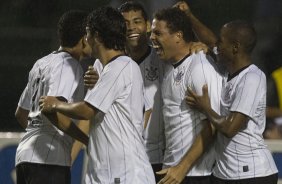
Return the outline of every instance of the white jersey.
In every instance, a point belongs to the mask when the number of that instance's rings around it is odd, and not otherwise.
[[[142,137],[143,125],[143,109],[144,105],[143,82],[140,70],[138,66],[133,60],[126,56],[119,56],[108,63],[103,69],[99,79],[95,86],[85,97],[85,101],[100,111],[91,121],[89,145],[88,148],[89,152],[89,161],[87,170],[86,183],[105,183],[109,184],[114,183],[115,178],[119,178],[120,182],[124,184],[148,184],[155,183],[153,172],[146,153]]]
[[[164,103],[163,111],[165,127],[166,146],[164,160],[164,167],[169,167],[177,165],[192,145],[196,137],[203,128],[202,120],[207,119],[204,115],[197,111],[190,108],[186,103],[184,99],[187,91],[187,87],[191,88],[195,92],[200,95],[202,94],[202,88],[204,84],[208,85],[212,108],[219,113],[220,101],[219,102],[222,83],[222,77],[215,69],[207,59],[207,56],[202,52],[186,57],[181,61],[176,64],[179,66],[170,66],[165,73],[162,88],[162,92]],[[211,146],[208,151],[204,154],[189,172],[186,176],[206,176],[211,174],[213,164],[215,162],[214,157],[213,146]]]
[[[84,93],[83,88],[83,72],[80,63],[69,54],[65,52],[58,52],[56,51],[38,60],[34,65],[29,74],[29,78],[28,83],[19,101],[18,106],[23,108],[29,110],[28,123],[25,134],[21,140],[17,149],[16,158],[16,165],[23,162],[46,164],[52,165],[69,166],[71,165],[71,160],[70,155],[73,141],[71,137],[59,130],[43,115],[39,109],[39,98],[42,96],[53,96],[62,97],[70,102],[81,101],[83,98]]]
[[[216,148],[217,153],[216,158],[217,162],[214,169],[213,174],[218,178],[230,180],[251,178],[267,176],[278,172],[271,154],[264,143],[262,134],[265,128],[266,89],[266,78],[263,72],[254,65],[251,65],[236,73],[230,80],[225,79],[223,86],[221,101],[221,115],[228,116],[230,112],[239,112],[249,117],[249,121],[247,123],[245,128],[237,133],[233,138],[228,138],[223,135],[224,134],[218,133]]]
[[[163,78],[164,62],[160,61],[153,48],[150,53],[139,65],[142,75],[144,83],[146,111],[147,110],[151,109],[152,111],[151,115],[149,119],[148,123],[143,135],[145,140],[145,145],[147,154],[149,158],[151,164],[163,163],[163,158],[165,146],[164,127],[163,118],[161,109],[162,109],[161,85]]]

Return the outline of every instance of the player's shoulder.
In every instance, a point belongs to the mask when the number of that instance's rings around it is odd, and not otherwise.
[[[240,72],[239,77],[236,81],[243,86],[259,86],[263,87],[266,86],[266,77],[263,71],[261,70],[256,66],[252,64],[252,65],[249,66],[242,71]]]
[[[191,63],[192,61],[193,65],[199,67],[197,66],[207,65],[207,66],[211,65],[211,61],[212,62],[214,63],[213,59],[206,54],[202,51],[199,52],[190,54],[192,55],[190,56],[191,60]]]
[[[72,57],[69,53],[65,52],[61,52],[61,53],[54,54],[54,60],[57,60],[57,62],[64,62],[68,64],[75,64],[75,65],[79,63],[79,61]]]
[[[138,64],[128,56],[124,55],[123,55],[121,56],[120,56],[114,59],[114,61],[112,61],[110,65],[115,68],[123,68],[123,69],[131,67],[132,68],[139,68]]]
[[[52,57],[52,53],[48,54],[36,60],[36,62],[34,64],[32,69],[44,68],[45,66],[49,65],[50,60],[51,60],[50,58]]]
[[[251,64],[247,69],[247,71],[246,69],[243,75],[247,78],[245,79],[247,79],[255,81],[256,80],[266,80],[266,77],[263,71],[256,66],[257,65]]]
[[[206,54],[202,51],[201,51],[197,53],[193,53],[190,57],[191,57],[191,69],[196,72],[198,70],[202,70],[215,72],[220,73],[217,65],[211,56],[210,56]]]

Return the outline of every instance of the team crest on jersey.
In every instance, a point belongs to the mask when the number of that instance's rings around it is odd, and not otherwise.
[[[181,81],[184,75],[184,72],[183,71],[179,71],[175,77],[175,82],[177,85],[180,84]]]
[[[156,67],[151,66],[148,68],[146,68],[146,76],[145,76],[147,80],[153,81],[157,79],[158,77],[158,71]]]

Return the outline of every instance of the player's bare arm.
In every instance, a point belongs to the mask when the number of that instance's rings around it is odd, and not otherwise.
[[[185,13],[189,18],[192,24],[193,31],[198,39],[199,40],[204,43],[207,44],[210,49],[212,49],[215,47],[217,40],[217,38],[213,32],[201,22],[195,17],[187,3],[184,1],[180,1],[173,6],[176,7],[185,12]]]
[[[71,154],[72,164],[73,164],[77,157],[80,151],[83,146],[83,144],[79,141],[75,140],[72,146]],[[88,120],[80,120],[77,125],[77,126],[81,131],[87,135],[89,134],[90,125],[90,121]]]
[[[202,51],[206,54],[207,53],[209,48],[208,47],[207,45],[201,42],[191,42],[190,45],[191,43],[190,49],[190,53],[197,53],[201,51]]]
[[[71,119],[64,115],[60,113],[46,113],[44,114],[50,121],[50,122],[62,131],[71,136],[72,137],[85,145],[89,145],[88,144],[89,137],[76,126],[71,120]]]
[[[49,96],[42,96],[39,101],[41,111],[45,113],[58,112],[59,112],[71,118],[75,119],[84,120],[88,120],[92,118],[96,114],[97,110],[94,110],[94,107],[83,101],[84,102],[71,103],[67,103],[59,100],[55,97]]]
[[[150,118],[152,111],[152,109],[148,109],[150,110],[145,111],[144,116],[144,128],[145,130],[148,124],[148,122]]]
[[[203,95],[201,96],[195,94],[192,90],[188,89],[189,94],[186,99],[187,104],[194,108],[195,108],[206,114],[211,123],[215,126],[216,129],[222,133],[227,137],[231,138],[236,135],[239,131],[245,127],[248,120],[247,116],[241,113],[237,112],[231,112],[230,115],[226,116],[221,116],[218,114],[211,108],[210,101],[208,94],[208,89],[207,85],[203,85]]]
[[[86,72],[84,76],[84,84],[86,88],[91,89],[94,87],[97,82],[99,78],[99,77],[98,73],[94,70],[93,66],[89,66],[87,71]]]
[[[208,146],[214,141],[215,129],[210,123],[209,124],[207,119],[202,121],[203,127],[203,128],[199,134],[196,138],[195,141],[191,147],[184,156],[180,162],[176,166],[161,170],[161,171],[156,174],[164,175],[165,173],[165,177],[157,184],[169,184],[171,183],[180,184],[183,180],[192,167],[205,151]]]
[[[27,119],[28,119],[29,110],[24,109],[18,106],[15,113],[15,116],[20,125],[25,129],[26,128],[28,123]]]
[[[282,116],[282,110],[276,107],[267,107],[266,110],[266,116],[272,118],[277,118]]]

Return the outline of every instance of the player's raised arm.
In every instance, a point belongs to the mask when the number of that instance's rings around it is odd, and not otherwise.
[[[181,1],[177,3],[174,6],[185,12],[186,16],[187,15],[191,22],[193,31],[196,36],[198,39],[200,41],[206,44],[211,49],[213,49],[214,48],[217,41],[217,38],[213,32],[199,20],[195,17],[187,3],[185,1]]]

